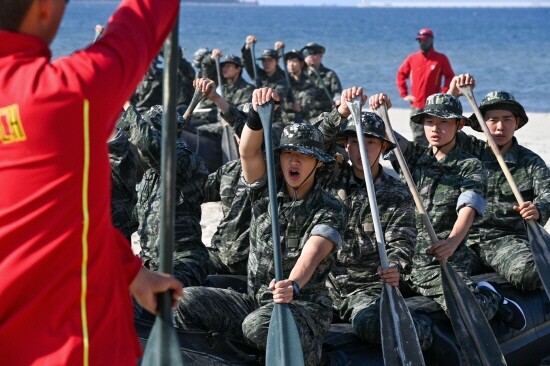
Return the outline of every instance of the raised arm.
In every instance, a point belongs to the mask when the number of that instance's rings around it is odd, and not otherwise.
[[[242,165],[243,177],[250,184],[255,182],[261,178],[266,172],[266,163],[261,148],[263,140],[263,128],[257,111],[259,105],[263,105],[273,99],[277,105],[279,102],[279,96],[270,88],[261,88],[254,90],[252,97],[252,108],[249,113],[247,120],[242,132],[239,148],[240,157]]]

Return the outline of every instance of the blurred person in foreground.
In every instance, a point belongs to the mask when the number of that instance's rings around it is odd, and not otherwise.
[[[0,5],[0,119],[1,123],[0,208],[0,343],[4,352],[0,352],[0,365],[77,365],[135,365],[140,350],[132,319],[130,292],[147,309],[156,313],[156,293],[174,289],[174,302],[182,293],[181,284],[172,277],[147,271],[132,253],[129,243],[111,223],[110,207],[111,189],[107,141],[114,128],[115,120],[170,31],[178,13],[178,1],[124,0],[110,19],[104,35],[86,49],[52,62],[49,46],[55,37],[67,5],[66,0],[1,0]]]

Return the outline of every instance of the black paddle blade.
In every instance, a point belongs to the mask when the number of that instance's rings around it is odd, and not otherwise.
[[[304,365],[303,353],[299,335],[292,313],[288,304],[275,304],[274,307],[268,331],[266,354],[266,366],[299,366]]]
[[[451,265],[446,262],[441,262],[441,275],[444,294],[449,316],[453,329],[461,348],[462,354],[468,365],[498,366],[507,365],[499,345],[489,324],[472,292],[465,284]]]
[[[544,288],[548,297],[550,297],[550,252],[549,248],[550,244],[550,235],[540,224],[530,219],[527,223],[527,229],[528,237],[536,266]]]
[[[163,320],[161,316],[157,316],[147,342],[141,362],[141,366],[178,366],[183,365],[183,361],[180,349],[180,345],[177,336],[176,332],[172,325]]]
[[[420,366],[425,365],[423,356],[413,321],[408,308],[400,292],[395,288],[385,284],[382,291],[380,306],[380,321],[383,356],[385,365],[391,366],[396,365],[416,365]]]

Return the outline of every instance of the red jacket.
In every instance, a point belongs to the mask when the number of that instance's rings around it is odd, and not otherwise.
[[[415,102],[411,103],[412,108],[423,109],[427,98],[427,97],[436,93],[444,93],[449,89],[450,81],[454,76],[454,72],[447,57],[443,54],[437,52],[432,48],[425,56],[422,50],[409,55],[401,65],[398,70],[396,80],[398,90],[401,97],[404,97],[410,94],[416,98]],[[411,76],[411,92],[409,93],[407,89],[407,81]],[[445,79],[442,84],[443,76]]]
[[[107,141],[123,104],[130,96],[170,31],[178,10],[178,0],[124,0],[109,21],[104,36],[86,49],[52,62],[49,47],[40,38],[0,30],[0,348],[0,365],[135,365],[139,347],[133,324],[133,311],[128,287],[140,268],[141,262],[131,251],[129,244],[112,225],[110,211],[111,188]]]

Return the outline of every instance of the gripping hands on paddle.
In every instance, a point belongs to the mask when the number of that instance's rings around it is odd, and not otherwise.
[[[269,285],[269,290],[271,290],[273,294],[273,301],[276,303],[290,303],[294,298],[294,294],[293,281],[286,279],[279,281],[273,279]]]
[[[340,100],[340,104],[337,109],[339,113],[342,118],[347,118],[351,115],[351,111],[346,102],[352,102],[356,97],[361,96],[361,107],[365,104],[367,100],[367,96],[364,92],[363,88],[359,87],[353,86],[342,91]]]
[[[461,89],[467,87],[472,89],[475,87],[476,83],[474,76],[468,73],[455,76],[451,81],[448,93],[456,97],[463,95]],[[530,201],[526,201],[512,207],[512,208],[521,215],[523,219],[528,220],[532,220],[537,221],[540,217],[540,213],[538,209],[534,203]],[[494,135],[498,128],[496,124],[486,124],[491,134]]]
[[[172,276],[164,273],[150,271],[144,267],[142,267],[130,285],[130,291],[139,304],[148,311],[154,314],[158,311],[157,295],[170,290],[172,295],[172,307],[175,308],[177,306],[179,298],[183,295],[183,287],[181,282],[177,280]]]
[[[275,106],[275,111],[279,106],[280,102],[280,98],[274,89],[266,87],[255,89],[252,95],[252,103],[254,111],[258,111],[258,106],[263,105],[267,103],[273,99]]]

